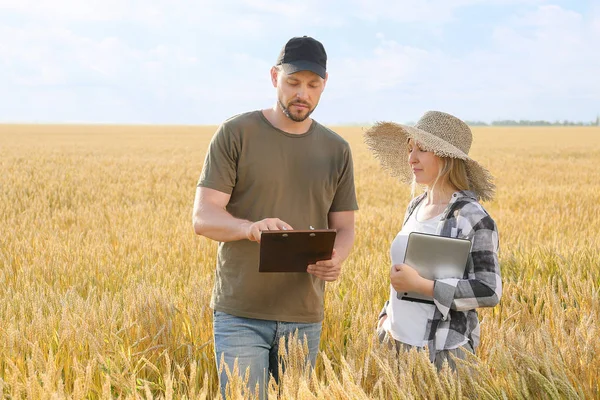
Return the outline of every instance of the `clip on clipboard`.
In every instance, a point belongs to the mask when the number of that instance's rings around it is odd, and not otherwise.
[[[306,272],[308,265],[316,263],[318,261],[331,259],[336,235],[336,229],[324,229],[320,230],[297,230],[261,231],[259,272]]]

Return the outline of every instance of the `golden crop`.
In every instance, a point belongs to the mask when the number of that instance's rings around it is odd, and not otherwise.
[[[0,126],[0,395],[7,398],[213,398],[218,393],[212,343],[212,313],[208,307],[214,272],[216,243],[194,235],[190,217],[195,187],[214,127],[126,126],[4,126]],[[600,398],[600,128],[476,128],[471,155],[492,171],[498,187],[496,200],[484,205],[499,225],[504,295],[498,307],[481,310],[482,341],[477,358],[459,365],[458,376],[447,370],[437,373],[424,354],[413,352],[397,356],[379,347],[374,339],[375,318],[388,294],[389,245],[400,227],[410,191],[385,174],[363,144],[360,128],[334,128],[352,144],[360,210],[357,214],[355,247],[338,282],[328,285],[324,326],[317,370],[310,374],[295,362],[304,350],[301,344],[289,347],[289,367],[278,388],[272,383],[270,391],[274,399],[279,389],[282,399],[461,398]],[[234,398],[242,390],[238,381],[230,388]]]

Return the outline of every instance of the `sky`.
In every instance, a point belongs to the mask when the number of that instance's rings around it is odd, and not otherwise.
[[[323,42],[328,55],[329,80],[313,117],[324,124],[363,124],[381,120],[414,121],[427,110],[446,111],[466,120],[528,119],[590,121],[600,114],[600,1],[556,0],[305,0],[299,2],[264,0],[0,0],[0,122],[53,123],[216,124],[238,113],[274,106],[277,97],[268,73],[284,43],[293,36],[309,35]]]

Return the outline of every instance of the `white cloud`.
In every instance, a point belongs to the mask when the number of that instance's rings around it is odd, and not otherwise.
[[[0,60],[10,60],[12,75],[17,79],[10,81],[0,82],[6,84],[19,84],[28,86],[41,85],[60,85],[83,82],[92,83],[101,81],[107,83],[120,78],[132,64],[136,64],[145,57],[151,57],[151,53],[143,54],[140,50],[132,49],[116,37],[107,37],[97,41],[87,37],[77,35],[68,29],[55,27],[49,28],[27,26],[22,28],[0,27],[0,36],[12,38],[11,45],[4,47]]]
[[[272,105],[274,91],[269,82],[268,72],[277,52],[290,32],[300,32],[316,36],[341,35],[363,29],[369,40],[376,34],[361,25],[365,18],[432,22],[452,19],[457,8],[480,3],[484,0],[412,1],[387,2],[355,0],[349,11],[342,2],[329,2],[320,7],[312,0],[293,7],[286,3],[261,0],[223,1],[214,6],[207,0],[170,2],[163,0],[147,3],[133,1],[99,0],[14,1],[0,0],[0,9],[20,15],[25,24],[0,25],[0,37],[9,38],[0,42],[0,90],[11,95],[0,98],[0,121],[36,119],[61,121],[78,120],[125,122],[185,122],[216,123],[237,112]],[[377,45],[367,54],[356,51],[350,38],[347,43],[348,48],[328,47],[329,54],[357,54],[352,57],[329,57],[330,79],[316,117],[327,122],[346,122],[391,118],[403,120],[416,118],[424,109],[439,108],[472,119],[521,118],[593,118],[595,112],[590,104],[600,104],[600,81],[596,76],[600,66],[600,11],[583,14],[557,6],[543,4],[528,8],[494,28],[489,47],[466,50],[460,57],[445,48],[428,45],[407,45],[382,33],[376,35]],[[87,22],[97,27],[111,26],[107,21],[126,26],[140,24],[152,37],[125,35],[118,30],[89,31],[76,24]],[[242,36],[262,44],[253,50],[242,48],[238,42]],[[491,0],[495,3],[539,3],[535,0]]]
[[[578,118],[592,120],[600,109],[594,109],[593,104],[600,104],[600,80],[597,76],[600,69],[600,53],[597,49],[600,35],[595,26],[596,20],[587,21],[581,14],[555,6],[541,5],[533,11],[514,18],[508,25],[500,26],[495,30],[491,47],[481,50],[474,50],[459,58],[443,49],[409,47],[387,39],[382,33],[377,36],[380,42],[370,57],[333,61],[328,96],[332,97],[327,106],[343,99],[352,99],[344,111],[348,115],[370,115],[369,121],[385,118],[402,120],[413,119],[427,109],[435,108],[454,112],[468,119],[484,119],[489,120],[501,118],[545,119],[561,119]],[[353,82],[368,90],[358,91]]]
[[[293,6],[287,2],[275,2],[267,0],[243,0],[244,4],[255,11],[255,12],[270,13],[290,18],[293,17],[300,17],[305,15],[318,5],[318,0],[307,0],[294,4]]]
[[[329,92],[333,91],[332,86],[336,91],[345,92],[344,88],[351,82],[358,84],[363,91],[375,92],[388,88],[393,88],[402,85],[409,85],[429,70],[437,63],[441,56],[438,51],[430,51],[409,46],[401,45],[394,41],[386,39],[382,34],[378,34],[380,44],[374,49],[371,57],[359,58],[334,59],[329,61],[329,69],[332,74],[329,85]]]
[[[583,20],[583,16],[575,11],[566,10],[556,5],[545,5],[538,7],[537,10],[515,18],[514,21],[516,25],[542,27],[546,28],[571,29],[577,24],[581,24]]]
[[[92,37],[55,24],[30,24],[20,27],[0,26],[0,36],[12,39],[2,42],[0,49],[0,91],[11,94],[0,98],[0,121],[61,121],[164,122],[215,122],[251,106],[261,106],[255,102],[273,94],[268,87],[269,63],[242,53],[228,53],[225,48],[216,50],[203,46],[195,47],[199,42],[168,42],[147,46],[134,46],[118,36]],[[231,74],[229,65],[244,65],[244,74]]]
[[[597,73],[600,69],[600,52],[596,51],[600,40],[600,32],[594,31],[593,25],[585,21],[581,14],[554,6],[541,6],[534,12],[529,13],[516,20],[513,26],[497,30],[494,37],[496,45],[511,61],[508,65],[519,66],[517,71],[524,78],[523,85],[527,85],[528,82],[542,86],[549,91],[554,90],[555,95],[567,95],[579,91],[594,93],[600,93],[600,81],[597,77]],[[522,27],[528,28],[523,31]]]
[[[136,0],[0,0],[0,12],[11,12],[20,16],[35,19],[49,25],[57,24],[89,22],[103,23],[110,22],[118,22],[126,24],[137,24],[170,31],[179,28],[183,36],[193,28],[193,32],[201,31],[210,36],[205,39],[226,36],[238,36],[242,31],[244,35],[263,35],[263,16],[251,11],[243,13],[237,12],[240,6],[239,1],[233,0],[212,1],[208,0],[154,0],[150,2]],[[261,7],[256,7],[259,12]]]
[[[88,0],[84,1],[72,0],[0,0],[0,10],[15,12],[22,14],[39,16],[46,18],[53,18],[79,20],[113,20],[129,18],[137,19],[141,16],[148,16],[153,14],[153,8],[148,6],[142,6],[146,3],[139,3],[114,0]]]
[[[531,4],[541,3],[544,0],[398,0],[394,1],[384,0],[352,0],[357,9],[355,15],[359,18],[373,21],[384,20],[389,20],[399,22],[418,22],[424,24],[437,24],[447,22],[454,18],[455,11],[461,8],[479,4],[492,5]]]

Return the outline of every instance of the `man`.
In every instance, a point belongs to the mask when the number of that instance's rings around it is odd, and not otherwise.
[[[323,310],[325,281],[334,281],[339,277],[342,264],[349,254],[354,240],[354,212],[357,208],[351,151],[347,141],[310,118],[318,103],[327,81],[326,63],[327,57],[323,44],[310,37],[304,36],[290,39],[281,51],[276,64],[270,71],[271,81],[277,92],[277,103],[271,108],[237,115],[222,124],[211,141],[198,184],[194,205],[193,224],[196,233],[219,242],[215,282],[211,303],[214,313],[215,354],[218,368],[222,359],[232,373],[236,358],[241,376],[250,367],[249,388],[260,387],[260,397],[264,398],[270,372],[278,380],[278,350],[279,340],[297,332],[300,339],[308,341],[309,361],[314,366],[319,347]],[[338,230],[332,259],[307,266],[307,273],[258,273],[260,239],[262,230],[306,229],[321,229],[330,228]],[[224,367],[219,375],[221,391],[225,395],[227,375]]]

